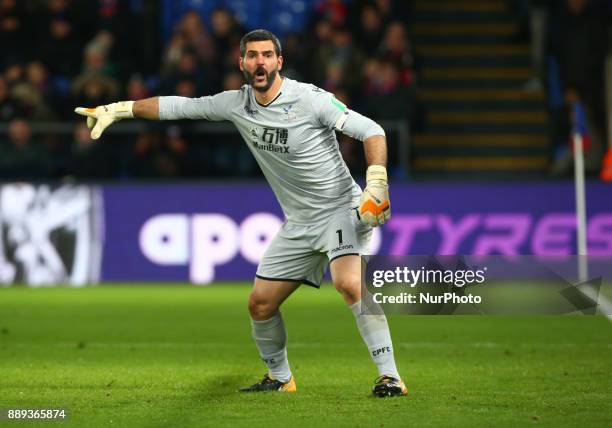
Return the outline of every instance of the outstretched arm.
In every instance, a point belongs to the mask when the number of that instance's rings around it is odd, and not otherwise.
[[[99,139],[105,129],[113,123],[123,119],[134,118],[139,118],[155,120],[159,120],[159,97],[155,97],[137,101],[123,101],[93,108],[76,107],[75,111],[76,113],[87,117],[87,125],[91,130],[91,139]]]
[[[159,97],[153,97],[134,102],[133,108],[132,109],[133,113],[133,117],[138,118],[153,120],[160,120],[159,109]]]
[[[87,124],[91,131],[91,139],[98,139],[107,127],[113,123],[123,119],[138,118],[154,120],[201,119],[217,121],[228,119],[228,111],[236,104],[239,91],[227,91],[215,95],[196,98],[190,98],[174,96],[154,97],[137,101],[123,101],[93,108],[76,107],[75,112],[87,117]]]

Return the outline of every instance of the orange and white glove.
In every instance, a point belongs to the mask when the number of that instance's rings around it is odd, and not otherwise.
[[[99,139],[105,129],[113,123],[123,119],[134,117],[132,110],[134,101],[122,101],[93,108],[76,107],[75,111],[76,113],[87,117],[87,124],[88,128],[92,129],[91,134],[91,139]]]
[[[387,172],[385,166],[376,165],[372,165],[368,167],[366,174],[366,187],[361,196],[359,211],[360,217],[362,222],[370,226],[375,227],[384,224],[391,216],[388,187]]]

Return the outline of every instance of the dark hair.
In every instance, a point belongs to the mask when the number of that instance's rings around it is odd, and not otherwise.
[[[244,35],[240,41],[240,51],[241,57],[245,58],[244,57],[246,53],[246,46],[248,42],[259,41],[265,41],[269,40],[273,42],[275,50],[276,55],[280,56],[282,52],[281,48],[281,44],[278,38],[271,32],[267,30],[263,29],[256,29]]]

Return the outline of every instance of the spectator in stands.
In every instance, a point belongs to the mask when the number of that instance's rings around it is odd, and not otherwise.
[[[220,86],[219,70],[223,68],[218,63],[217,48],[211,35],[207,32],[199,15],[194,10],[186,13],[177,25],[165,53],[163,61],[163,70],[164,80],[162,89],[171,92],[181,78],[177,76],[193,72],[185,69],[195,67],[206,71],[205,81],[198,81],[202,76],[189,77],[198,87],[196,92],[214,89],[218,90]],[[185,55],[192,56],[186,61],[194,64],[185,64]]]
[[[159,133],[154,131],[149,131],[138,134],[136,142],[132,148],[129,169],[135,178],[154,178],[157,174],[155,163],[156,152],[158,151],[161,144],[161,137]]]
[[[325,76],[324,80],[321,85],[322,88],[330,92],[334,93],[339,90],[346,80],[344,63],[343,65],[340,61],[332,61],[327,64],[325,72]]]
[[[235,71],[225,75],[223,83],[223,90],[237,90],[241,88],[244,83],[244,79],[243,74]]]
[[[45,66],[40,61],[34,61],[26,64],[26,80],[34,89],[40,93],[46,102],[52,100],[54,96],[52,84],[49,79],[49,73]]]
[[[25,112],[29,120],[38,121],[52,120],[56,118],[56,116],[45,101],[41,92],[40,92],[33,86],[27,82],[23,81],[13,87],[11,91],[13,97],[19,104],[21,110]]]
[[[25,71],[25,65],[18,63],[8,66],[5,71],[3,80],[11,103],[8,103],[16,108],[13,117],[17,117],[43,119],[49,114],[49,110],[41,99],[41,94],[38,93],[37,89],[32,87],[28,82]]]
[[[101,179],[110,178],[116,175],[116,162],[113,161],[112,150],[112,146],[108,144],[96,144],[90,137],[90,132],[85,123],[81,122],[75,126],[73,134],[73,139],[68,170],[68,174],[76,178],[83,179]]]
[[[323,0],[316,5],[315,10],[315,14],[316,20],[325,20],[335,27],[343,27],[347,25],[348,13],[347,5],[341,0]]]
[[[108,62],[108,55],[113,43],[113,38],[111,34],[103,30],[86,46],[85,51],[83,69],[82,73],[74,79],[71,90],[74,102],[91,102],[106,103],[118,95],[120,88],[119,81],[112,76],[116,69]]]
[[[166,167],[164,176],[173,177],[188,177],[197,176],[200,166],[191,154],[190,145],[183,135],[179,126],[171,126],[166,129],[166,137],[163,146],[165,161],[159,163],[157,166]],[[169,166],[175,169],[167,168]]]
[[[43,153],[48,166],[48,178],[56,179],[65,177],[69,174],[70,162],[70,150],[69,137],[55,133],[48,133],[46,132],[41,134],[39,139],[38,146]]]
[[[217,72],[221,75],[234,70],[236,65],[236,59],[235,52],[241,38],[244,33],[244,29],[239,24],[228,10],[223,8],[217,8],[212,12],[211,19],[211,27],[213,39],[218,52],[223,53],[224,57],[219,58],[219,62],[220,68]]]
[[[283,74],[287,77],[296,80],[304,80],[304,73],[308,68],[308,54],[307,43],[299,33],[288,33],[283,41],[283,55],[284,59],[283,68]]]
[[[0,72],[0,120],[8,121],[18,117],[41,120],[73,118],[71,105],[105,105],[123,94],[134,100],[148,97],[150,91],[187,96],[199,96],[241,87],[243,76],[235,72],[236,59],[239,55],[239,40],[244,32],[229,9],[216,8],[210,17],[212,25],[207,29],[201,15],[194,11],[187,12],[176,26],[165,51],[162,73],[142,76],[134,44],[142,44],[132,11],[138,2],[118,0],[0,0]],[[403,86],[410,82],[412,59],[406,35],[403,3],[390,0],[354,0],[350,2],[343,0],[317,1],[314,36],[301,32],[289,34],[284,41],[285,62],[283,74],[293,78],[308,80],[335,92],[338,97],[357,105],[363,97],[365,57],[377,54],[380,45],[399,58]],[[144,166],[136,168],[138,177],[153,176],[159,166],[166,176],[182,176],[183,159],[165,145],[179,148],[181,139],[196,152],[201,149],[189,144],[185,136],[170,134],[156,138],[151,134],[140,144]],[[259,175],[258,171],[244,143],[207,146],[200,154],[209,164],[192,172],[201,175],[227,174],[227,165],[232,165],[236,175],[245,176]],[[71,137],[45,139],[34,145],[39,151],[55,158],[55,162],[64,162],[59,154],[73,147],[75,157],[84,156],[82,163],[99,155],[96,148],[79,139],[81,131],[76,129],[73,146]],[[404,22],[392,35],[383,30],[394,18]],[[121,168],[102,168],[93,176],[101,178],[106,174],[118,174]],[[113,143],[109,151],[120,151],[121,144]],[[53,168],[50,173],[61,174],[62,168]],[[71,169],[77,160],[68,162],[66,169]],[[82,169],[76,176],[85,178],[86,172]],[[361,27],[359,31],[351,31],[354,26]],[[384,97],[373,90],[374,97]],[[174,162],[179,172],[172,172]],[[23,126],[16,125],[17,135]],[[353,166],[358,161],[348,160]]]
[[[37,145],[33,139],[31,129],[29,123],[23,119],[14,119],[9,123],[8,138],[9,144],[3,152],[1,161],[3,178],[15,180],[40,179],[48,178],[50,170],[48,160],[43,152]]]
[[[108,61],[114,66],[113,76],[127,78],[130,74],[132,70],[141,65],[140,61],[142,57],[140,49],[135,48],[135,43],[142,42],[137,36],[139,28],[136,21],[132,15],[129,1],[117,0],[97,0],[95,7],[95,32],[98,33],[97,38],[101,33],[106,34],[111,43],[107,53]],[[88,34],[84,39],[89,40],[92,36]],[[112,43],[118,39],[121,43]],[[150,38],[153,36],[149,34],[145,36]]]
[[[137,74],[132,74],[127,84],[125,91],[128,99],[133,100],[138,100],[147,98],[151,96],[151,93],[141,75]]]
[[[223,60],[223,75],[234,72],[236,65],[236,60],[240,55],[240,46],[237,40],[236,43],[232,45],[229,52],[225,56]]]
[[[0,77],[0,121],[5,122],[9,121],[19,115],[23,114],[18,103],[13,99],[9,91],[8,85],[6,81],[3,77]]]
[[[605,144],[603,140],[606,133],[606,121],[604,87],[604,68],[605,58],[608,50],[607,41],[607,30],[601,14],[598,10],[595,3],[590,3],[586,0],[565,0],[558,7],[552,21],[551,52],[558,65],[562,88],[567,108],[575,101],[581,101],[586,109],[591,134],[592,146],[586,156],[586,167],[593,171],[599,167]],[[557,127],[568,129],[572,118],[569,111],[563,116],[562,123],[556,123]]]
[[[607,33],[605,25],[597,9],[589,4],[587,0],[566,0],[565,5],[559,12],[558,18],[558,27],[553,39],[552,53],[558,59],[562,81],[566,90],[571,89],[575,90],[580,98],[595,112],[600,114],[602,110],[604,79],[604,64],[607,51]]]
[[[98,0],[97,12],[98,20],[97,28],[108,31],[116,36],[127,35],[129,34],[130,26],[130,10],[128,6],[128,2],[120,0]],[[125,41],[129,44],[129,40]]]
[[[367,3],[361,8],[359,19],[357,25],[353,26],[355,39],[357,43],[366,53],[371,54],[377,51],[382,42],[385,28],[382,17],[379,10],[375,4]]]
[[[416,99],[414,87],[406,83],[402,76],[402,65],[398,63],[397,58],[386,56],[382,56],[378,58],[370,60],[367,67],[366,88],[366,96],[363,106],[364,114],[376,119],[385,120],[406,120],[412,123],[416,122],[416,113],[415,109]]]
[[[217,59],[217,47],[214,40],[206,29],[198,13],[194,11],[190,11],[184,15],[177,27],[177,32],[179,32],[184,42],[183,49],[190,49],[196,56],[199,62],[203,64],[213,64]]]
[[[161,74],[167,75],[173,72],[176,68],[184,52],[187,48],[187,39],[181,32],[173,34],[163,55],[162,63],[162,67]]]
[[[133,148],[132,155],[132,169],[136,178],[157,178],[161,177],[170,178],[178,178],[184,175],[188,175],[189,167],[187,167],[190,158],[187,144],[180,134],[180,128],[175,125],[167,129],[167,134],[164,138],[159,132],[151,131],[140,134]]]
[[[172,92],[178,96],[187,97],[192,98],[198,96],[199,92],[196,86],[192,80],[184,78],[186,79],[181,79],[177,81]]]
[[[117,83],[112,79],[106,76],[92,75],[83,75],[76,80],[72,87],[72,104],[79,105],[100,105],[107,104],[117,97],[118,89]]]
[[[322,45],[315,51],[315,56],[313,62],[313,73],[317,82],[326,89],[333,91],[341,84],[349,93],[352,96],[356,95],[360,90],[362,79],[362,72],[365,61],[365,57],[362,51],[353,44],[352,35],[346,28],[333,28],[331,34],[330,43]]]
[[[22,81],[24,77],[24,64],[17,62],[9,65],[4,71],[4,78],[7,84],[10,88]]]
[[[11,91],[13,98],[19,103],[21,111],[27,114],[29,120],[52,120],[57,118],[57,104],[50,104],[56,96],[49,82],[47,70],[41,62],[30,62],[25,68],[25,76],[19,82],[15,83]]]
[[[18,4],[17,0],[0,0],[0,49],[2,53],[0,57],[0,68],[4,68],[11,62],[27,60],[24,57],[29,51],[27,20],[21,3]]]
[[[117,76],[117,71],[116,66],[110,59],[110,53],[114,44],[114,36],[109,32],[104,30],[97,33],[93,39],[86,45],[84,53],[83,74],[91,74],[111,76]]]
[[[169,94],[181,94],[181,96],[195,96],[203,94],[210,90],[212,84],[208,79],[206,71],[198,61],[196,55],[190,50],[184,50],[175,68],[166,76],[162,82],[162,92]]]
[[[407,26],[412,17],[412,3],[414,2],[408,1],[386,0],[373,0],[373,3],[379,12],[385,28],[390,23],[394,21],[404,22]],[[370,2],[371,0],[365,0],[366,3]]]
[[[304,68],[309,80],[317,85],[321,85],[324,78],[324,76],[320,68],[316,67],[316,62],[321,55],[323,50],[327,50],[331,44],[331,39],[333,31],[330,21],[324,19],[312,22],[312,37],[306,40],[305,47],[305,52],[307,52],[308,61],[307,62],[308,67]]]
[[[72,14],[67,0],[48,0],[46,8],[39,14],[36,25],[39,32],[37,36],[38,44],[38,51],[37,56],[53,74],[72,77],[78,73],[81,57],[77,54],[82,46],[82,39],[77,31],[77,18]]]
[[[410,85],[415,83],[414,62],[410,43],[409,43],[406,25],[399,21],[396,21],[389,24],[385,32],[384,38],[379,50],[379,55],[389,59],[397,65],[400,73],[399,77],[403,84]]]

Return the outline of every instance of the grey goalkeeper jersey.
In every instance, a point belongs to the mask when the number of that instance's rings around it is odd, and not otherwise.
[[[189,119],[204,119],[212,121],[229,120],[236,126],[258,163],[275,194],[288,221],[303,224],[325,221],[330,213],[357,205],[361,190],[352,178],[339,150],[334,130],[338,130],[361,141],[373,135],[384,135],[383,129],[373,121],[349,109],[330,93],[311,85],[284,78],[279,95],[265,107],[256,101],[251,85],[244,85],[240,90],[226,91],[215,95],[198,98],[170,97],[160,97],[159,104],[160,120]]]

